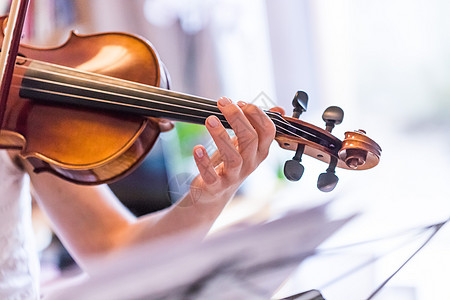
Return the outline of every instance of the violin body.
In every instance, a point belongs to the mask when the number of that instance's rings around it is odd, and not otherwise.
[[[21,97],[19,91],[23,75],[31,60],[38,60],[72,68],[164,88],[168,88],[168,76],[156,53],[149,43],[128,34],[115,33],[81,36],[72,33],[69,39],[60,47],[44,49],[20,45],[17,65],[24,66],[15,68],[13,79],[0,135],[0,148],[13,149],[20,149],[20,155],[31,162],[37,172],[47,171],[72,182],[84,184],[96,184],[113,181],[124,176],[133,170],[151,149],[159,134],[159,128],[155,121],[147,117],[73,106],[35,101]],[[6,17],[1,17],[0,22],[0,37],[2,40]]]

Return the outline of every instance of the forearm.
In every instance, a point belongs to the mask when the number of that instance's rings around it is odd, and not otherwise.
[[[121,245],[131,245],[139,243],[143,241],[149,241],[165,237],[187,231],[191,231],[195,232],[196,236],[200,241],[208,232],[232,195],[226,194],[219,195],[213,198],[209,198],[208,201],[198,201],[191,193],[187,193],[179,202],[172,206],[156,213],[141,217],[138,221],[130,225],[128,229],[124,231]]]
[[[39,204],[49,217],[56,233],[70,253],[81,267],[89,273],[89,261],[93,258],[124,250],[141,243],[146,243],[188,230],[194,230],[199,240],[203,238],[231,196],[231,191],[212,196],[204,193],[202,199],[195,198],[189,193],[180,201],[171,207],[162,211],[138,218],[134,217],[118,200],[107,186],[83,187],[59,179],[49,174],[34,174],[31,170],[30,175],[35,194]]]

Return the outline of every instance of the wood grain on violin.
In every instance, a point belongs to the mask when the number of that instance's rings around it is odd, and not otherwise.
[[[21,155],[32,163],[37,172],[48,171],[73,182],[89,184],[95,184],[114,180],[126,174],[142,160],[152,147],[159,133],[158,126],[150,119],[138,116],[65,105],[35,101],[19,96],[25,74],[34,61],[40,61],[124,79],[149,85],[166,85],[166,76],[156,54],[151,47],[137,38],[124,34],[103,34],[81,38],[72,33],[71,38],[59,48],[41,49],[21,45],[4,118],[0,140],[1,147],[21,149]],[[5,24],[4,16],[0,24]]]
[[[43,49],[27,46],[20,47],[0,138],[0,147],[20,149],[21,155],[32,163],[37,172],[46,171],[51,172],[67,180],[83,184],[95,184],[112,181],[129,173],[151,149],[159,134],[158,126],[150,117],[163,117],[178,121],[202,124],[209,115],[216,115],[225,127],[231,128],[213,100],[168,90],[169,84],[168,75],[156,52],[148,42],[134,36],[122,33],[109,33],[81,36],[72,33],[67,42],[56,48]],[[381,151],[378,145],[360,132],[355,133],[354,138],[341,141],[325,130],[297,119],[282,116],[278,113],[266,111],[278,129],[276,139],[282,148],[296,150],[300,144],[305,154],[342,168],[363,170],[374,167],[378,163]],[[3,16],[0,25],[6,22]]]

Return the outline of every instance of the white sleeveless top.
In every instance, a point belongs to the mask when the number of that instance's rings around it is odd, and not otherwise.
[[[10,300],[21,299],[39,299],[39,267],[37,254],[34,247],[34,240],[31,219],[31,202],[29,178],[24,172],[20,170],[13,164],[6,151],[0,149],[0,299],[6,299]]]

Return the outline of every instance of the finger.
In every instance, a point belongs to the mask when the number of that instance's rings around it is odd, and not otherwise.
[[[155,118],[151,117],[148,119],[150,119],[156,123],[157,123],[159,128],[161,132],[164,132],[169,131],[174,128],[174,123],[171,121],[167,119]]]
[[[222,161],[220,153],[217,149],[210,157],[211,162],[214,167],[217,167],[221,162],[222,164]]]
[[[224,164],[224,174],[230,174],[237,173],[242,165],[242,158],[240,154],[237,150],[233,143],[233,142],[218,118],[215,116],[211,116],[207,118],[205,123],[206,127],[214,141],[220,153],[220,157]]]
[[[205,184],[210,185],[212,185],[219,181],[219,177],[215,170],[214,166],[211,161],[204,147],[199,145],[195,147],[194,146],[193,152],[195,161],[200,174]]]
[[[214,151],[212,155],[210,157],[211,162],[214,167],[216,167],[221,163],[223,162],[219,151]],[[231,137],[233,144],[236,148],[238,146],[237,137],[235,136],[233,137]]]
[[[274,107],[270,109],[269,110],[269,111],[276,112],[280,113],[281,115],[285,115],[285,110],[283,108],[279,107]]]
[[[243,102],[239,102],[238,104],[247,118],[254,128],[258,136],[258,154],[260,154],[260,158],[264,158],[267,156],[270,145],[275,137],[276,129],[275,131],[275,126],[271,119],[259,108],[252,104],[247,104]]]
[[[174,127],[174,123],[171,121],[167,119],[159,119],[159,120],[158,124],[161,131],[164,132],[172,130]]]
[[[245,159],[249,158],[256,152],[258,144],[257,141],[258,137],[257,133],[249,121],[240,108],[236,105],[232,104],[228,98],[222,97],[218,102],[218,106],[232,128],[236,135],[238,140],[238,146],[239,152],[243,155]]]

